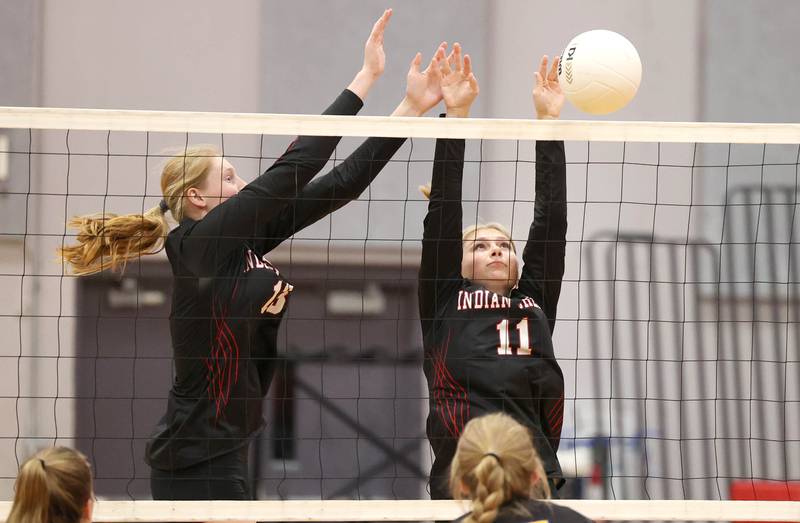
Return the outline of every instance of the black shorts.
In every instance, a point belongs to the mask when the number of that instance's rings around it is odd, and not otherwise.
[[[249,450],[250,445],[244,445],[242,448],[186,468],[173,471],[151,469],[151,491],[154,500],[251,500],[248,462]]]

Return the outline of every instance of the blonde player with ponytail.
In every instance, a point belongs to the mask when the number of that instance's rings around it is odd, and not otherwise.
[[[126,262],[165,248],[174,279],[170,326],[175,378],[167,399],[166,411],[148,444],[145,457],[151,468],[151,489],[154,499],[194,500],[199,499],[250,500],[249,445],[264,427],[263,404],[277,361],[277,333],[293,289],[292,283],[268,259],[269,253],[286,239],[358,197],[405,141],[397,138],[370,138],[328,173],[312,180],[327,162],[341,137],[299,137],[268,170],[247,185],[237,174],[235,169],[215,148],[192,146],[166,163],[161,180],[163,199],[159,206],[139,216],[93,215],[74,219],[71,223],[79,231],[76,244],[62,249],[62,255],[76,274],[88,274],[110,268],[124,268]],[[359,111],[370,88],[384,70],[383,35],[392,11],[387,9],[375,24],[365,46],[363,67],[350,84],[336,99],[324,114],[353,115]],[[446,57],[441,45],[425,71],[420,69],[421,55],[414,57],[407,78],[406,95],[392,115],[397,116],[421,116],[441,99],[439,62]],[[168,212],[179,224],[171,231],[165,217]]]
[[[530,431],[505,413],[493,413],[473,419],[467,423],[461,436],[451,465],[450,488],[454,499],[471,499],[471,512],[456,520],[468,523],[511,523],[537,521],[545,521],[571,523],[589,523],[588,519],[572,509],[541,501],[550,498],[551,494],[541,460],[533,445]]]
[[[84,523],[92,521],[93,503],[92,475],[88,461],[80,452],[64,447],[55,447],[41,450],[21,465],[15,485],[15,494],[12,506],[6,523]]]

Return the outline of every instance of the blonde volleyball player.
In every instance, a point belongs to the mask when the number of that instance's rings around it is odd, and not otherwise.
[[[147,447],[146,458],[151,467],[151,488],[154,499],[250,499],[248,457],[250,442],[264,426],[262,403],[273,377],[279,326],[294,287],[268,259],[269,252],[289,237],[358,197],[403,143],[404,139],[370,138],[328,174],[311,181],[325,164],[341,138],[337,137],[299,137],[269,169],[247,185],[217,150],[204,147],[191,148],[167,162],[161,180],[163,199],[160,206],[141,215],[95,215],[73,219],[71,224],[78,229],[78,244],[65,248],[61,253],[77,274],[88,274],[108,268],[123,267],[127,260],[158,251],[163,241],[174,277],[170,322],[175,376],[165,410]],[[375,24],[366,44],[363,68],[323,114],[356,115],[375,80],[383,73],[385,58],[382,40],[392,11],[388,9]],[[405,96],[393,116],[421,116],[441,99],[439,77],[444,51],[441,45],[427,69],[420,71],[420,54],[412,61]],[[180,223],[171,232],[164,215],[169,212]]]
[[[563,412],[564,379],[554,354],[552,336],[564,267],[567,221],[564,142],[537,141],[534,218],[522,258],[521,278],[515,248],[507,230],[499,224],[477,225],[462,231],[462,178],[465,140],[438,139],[436,146],[429,206],[424,225],[421,267],[419,274],[419,306],[425,351],[424,368],[429,390],[429,412],[426,431],[435,455],[430,482],[431,496],[435,499],[448,498],[447,475],[459,437],[470,419],[496,411],[508,413],[528,428],[553,489],[563,482],[557,455]],[[467,116],[479,90],[468,55],[461,59],[459,45],[455,46],[452,64],[446,64],[441,86],[448,118]],[[541,119],[558,118],[565,99],[557,81],[557,59],[548,73],[548,57],[542,58],[533,94],[537,116]]]

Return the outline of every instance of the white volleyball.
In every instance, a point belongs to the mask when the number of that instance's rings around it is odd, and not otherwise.
[[[640,85],[642,69],[640,58],[636,49],[630,41],[616,32],[605,30],[593,30],[580,34],[571,40],[563,52],[558,70],[559,83],[567,99],[580,110],[592,114],[603,115],[621,109],[633,99]]]

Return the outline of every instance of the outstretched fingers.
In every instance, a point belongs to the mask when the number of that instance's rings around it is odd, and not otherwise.
[[[537,74],[542,78],[543,81],[547,76],[548,57],[547,55],[543,55],[540,62],[539,70]]]
[[[428,67],[427,71],[429,72],[440,71],[441,66],[440,65],[441,61],[445,58],[445,51],[441,45],[434,54]]]
[[[468,54],[464,55],[463,66],[463,73],[466,77],[472,75],[472,68],[471,59],[470,57]]]
[[[417,52],[415,56],[412,60],[410,66],[410,73],[415,72],[419,72],[419,67],[421,63],[422,56],[420,52]]]
[[[443,75],[445,76],[449,75],[452,71],[454,67],[454,55],[455,51],[451,50],[450,54],[446,56],[444,60],[443,59],[441,63],[442,71]]]
[[[454,64],[453,65],[456,72],[462,72],[462,66],[461,48],[460,43],[456,42],[453,49],[453,60]]]
[[[471,90],[477,93],[479,90],[478,82],[473,72],[471,58],[468,54],[464,56],[464,73],[467,78],[470,85]]]
[[[555,57],[552,64],[548,77],[548,82],[558,82],[558,65],[561,57]]]
[[[435,71],[438,72],[442,69],[442,62],[446,60],[446,50],[447,44],[446,42],[442,42],[434,53],[426,68],[422,73],[427,74]],[[420,72],[420,68],[422,57],[421,53],[419,51],[412,60],[410,70],[413,72]]]
[[[539,68],[536,74],[536,85],[533,90],[533,97],[534,105],[538,118],[543,119],[554,119],[559,117],[561,108],[564,102],[564,97],[558,81],[558,68],[560,60],[558,56],[554,57],[552,64],[550,64],[547,55],[543,55],[541,60]]]
[[[386,9],[379,19],[375,23],[372,30],[370,35],[370,39],[377,43],[382,44],[384,36],[385,29],[392,14],[392,9]]]
[[[442,72],[443,67],[442,64],[446,59],[446,51],[447,43],[443,41],[438,47],[434,53],[428,67],[425,71],[427,73],[433,72],[435,67],[437,74]]]

